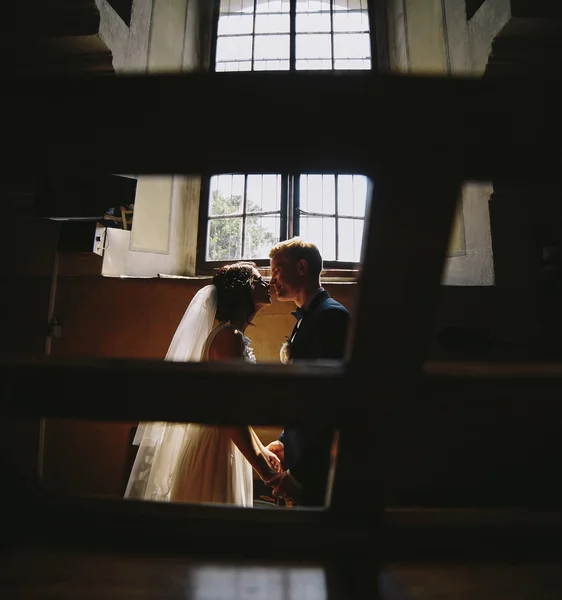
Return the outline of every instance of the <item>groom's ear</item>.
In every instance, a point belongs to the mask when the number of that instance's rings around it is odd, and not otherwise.
[[[308,264],[306,260],[301,258],[298,262],[297,267],[298,272],[300,275],[304,275],[307,273],[308,269]]]

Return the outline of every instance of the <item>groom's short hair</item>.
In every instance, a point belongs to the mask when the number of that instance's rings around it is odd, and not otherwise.
[[[269,258],[272,259],[277,255],[282,253],[288,256],[291,261],[295,264],[302,259],[306,260],[309,268],[309,273],[311,277],[319,277],[323,267],[323,259],[317,246],[311,242],[308,242],[299,237],[294,237],[287,240],[281,241],[272,247],[269,254]]]

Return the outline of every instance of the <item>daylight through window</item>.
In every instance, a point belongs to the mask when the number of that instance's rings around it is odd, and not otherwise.
[[[221,0],[217,33],[215,71],[286,70],[371,69],[371,49],[367,0]]]
[[[271,174],[215,174],[209,180],[202,199],[202,229],[206,242],[201,266],[209,266],[213,263],[244,259],[266,262],[270,247],[279,240],[298,235],[317,244],[323,255],[326,268],[355,268],[360,260],[369,186],[366,176],[356,174],[275,173]],[[370,31],[367,0],[221,0],[218,18],[214,68],[217,72],[311,70],[368,70],[372,68]]]

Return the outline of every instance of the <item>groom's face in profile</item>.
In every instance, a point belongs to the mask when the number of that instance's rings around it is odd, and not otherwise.
[[[294,301],[302,286],[302,280],[297,267],[285,253],[279,253],[271,259],[271,277],[270,284],[275,291],[278,300],[283,301]]]

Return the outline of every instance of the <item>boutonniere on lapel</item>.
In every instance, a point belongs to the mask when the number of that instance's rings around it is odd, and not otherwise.
[[[295,328],[291,337],[285,337],[285,341],[282,345],[280,351],[280,359],[282,364],[291,364],[292,362],[291,353],[292,349],[292,345],[296,332],[300,326],[302,320],[306,312],[297,306],[295,311],[290,314],[294,316],[297,321]]]
[[[286,337],[284,342],[281,347],[280,352],[280,360],[282,364],[291,364],[291,348],[292,344],[290,338]]]

